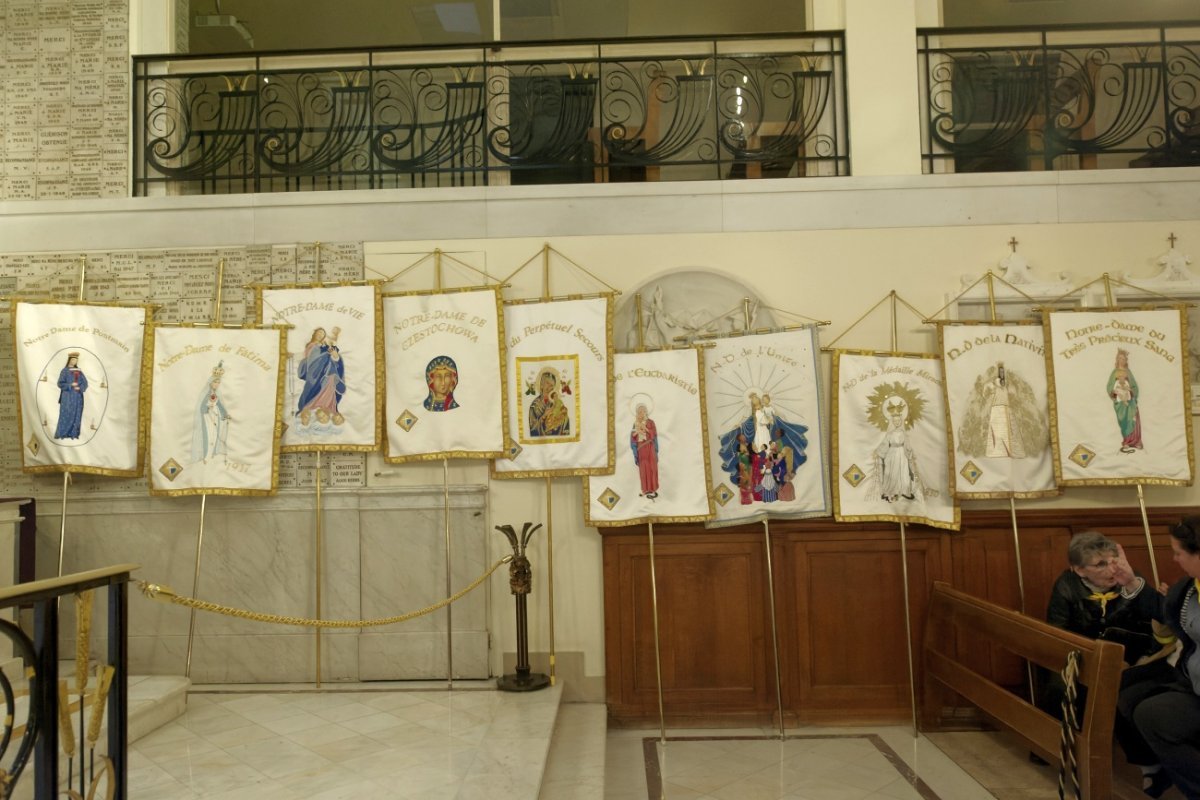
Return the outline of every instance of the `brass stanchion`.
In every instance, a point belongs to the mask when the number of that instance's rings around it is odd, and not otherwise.
[[[907,562],[906,527],[905,522],[901,519],[900,526],[901,558],[903,581],[906,642],[910,690],[910,699],[912,714],[914,739],[918,736],[917,708],[915,692],[915,673],[913,656],[911,618],[909,595],[909,582]]]
[[[785,732],[781,688],[781,674],[777,627],[775,592],[773,578],[772,547],[769,526],[769,519],[764,519],[763,522],[769,597],[770,618],[774,659],[777,707],[779,718],[779,732],[781,741],[785,736]]]
[[[665,729],[665,718],[662,684],[657,592],[654,547],[653,521],[649,521],[648,527],[649,556],[652,597],[652,606],[657,686],[657,694],[660,724],[660,740],[665,747],[666,740]]]

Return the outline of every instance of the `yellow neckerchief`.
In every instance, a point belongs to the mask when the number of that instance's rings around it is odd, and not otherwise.
[[[1104,616],[1106,612],[1106,606],[1108,601],[1116,599],[1120,596],[1120,592],[1096,592],[1089,595],[1087,599],[1095,601],[1100,604],[1101,615]]]
[[[1079,577],[1084,586],[1093,592],[1086,599],[1098,602],[1100,606],[1101,616],[1105,616],[1107,603],[1121,596],[1119,591],[1111,591],[1105,592],[1081,576]]]

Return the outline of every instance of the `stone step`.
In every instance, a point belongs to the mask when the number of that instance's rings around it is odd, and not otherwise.
[[[128,745],[133,743],[185,713],[190,681],[182,676],[135,676],[128,677]],[[28,800],[33,797],[33,780],[34,762],[32,758],[21,775],[12,795],[13,800]],[[59,666],[59,676],[68,680],[68,685],[73,686],[74,662],[62,662]],[[108,706],[97,746],[97,753],[106,753]],[[64,783],[59,785],[66,791],[65,780],[69,763],[60,742],[60,774]],[[27,697],[18,697],[16,719],[25,719]],[[77,738],[80,727],[79,711],[75,711],[71,714]],[[79,697],[72,692],[69,696],[69,702],[77,710]],[[79,757],[77,752],[75,770],[79,770]],[[50,723],[57,724],[57,718]]]
[[[560,707],[542,780],[539,800],[603,800],[607,733],[607,711],[605,704],[565,703]]]

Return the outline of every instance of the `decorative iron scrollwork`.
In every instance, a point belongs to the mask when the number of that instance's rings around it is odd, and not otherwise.
[[[501,173],[503,182],[577,182],[848,173],[842,44],[838,35],[795,36],[782,50],[776,41],[739,38],[737,55],[720,54],[721,40],[696,40],[683,46],[688,55],[656,56],[654,43],[645,43],[642,57],[608,56],[604,42],[583,46],[592,55],[569,59],[541,58],[519,46],[493,51],[464,51],[439,64],[406,64],[412,58],[349,57],[358,67],[265,68],[221,72],[219,60],[187,59],[188,74],[170,75],[174,64],[139,58],[135,65],[137,142],[141,158],[135,166],[135,193],[148,194],[157,185],[182,193],[204,193],[482,183]],[[660,47],[680,52],[679,40]],[[762,164],[761,172],[748,172],[749,164]]]
[[[369,87],[359,85],[363,73],[327,72],[278,73],[264,77],[260,116],[262,132],[258,148],[259,162],[271,171],[287,175],[309,175],[345,171],[366,170],[368,154],[365,146],[370,132],[371,102]]]
[[[41,715],[44,709],[41,696],[43,681],[36,669],[37,661],[32,641],[12,622],[0,618],[0,635],[10,640],[14,646],[14,654],[24,663],[28,697],[26,717],[19,735],[14,742],[15,723],[18,719],[16,693],[8,676],[0,670],[0,689],[5,705],[5,714],[0,742],[0,777],[0,800],[9,800],[24,769],[28,765],[42,724]]]
[[[145,97],[144,131],[145,135],[144,157],[148,166],[160,174],[179,180],[199,180],[219,174],[246,148],[248,139],[254,135],[257,112],[258,93],[252,90],[228,88],[213,89],[215,78],[157,79],[148,82]],[[233,81],[224,81],[229,87]]]
[[[919,55],[923,69],[923,101],[927,121],[923,149],[927,171],[971,171],[1200,165],[1200,43],[1169,42],[1166,28],[1147,41],[1143,30],[1130,31],[1131,42],[1114,42],[1111,30],[1104,33],[1105,44],[1079,44],[1089,30],[1083,26],[1066,30],[1034,30],[1002,33],[942,31],[923,31]],[[1003,45],[1004,36],[1027,41],[1031,32],[1039,35],[1040,45]],[[972,44],[985,36],[987,44]],[[936,35],[939,46],[929,45]]]

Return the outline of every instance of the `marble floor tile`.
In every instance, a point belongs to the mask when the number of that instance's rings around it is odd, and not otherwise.
[[[408,692],[400,685],[381,692],[372,688],[321,693],[289,690],[194,694],[184,715],[131,746],[129,786],[133,800],[334,800],[368,798],[407,800],[997,800],[1031,800],[1054,797],[1055,772],[1028,764],[1024,751],[992,733],[940,734],[915,737],[907,726],[852,728],[814,726],[788,730],[784,740],[771,728],[669,730],[667,743],[658,742],[658,730],[607,730],[604,707],[559,707],[562,687],[528,696],[470,689],[452,692],[437,684]]]

